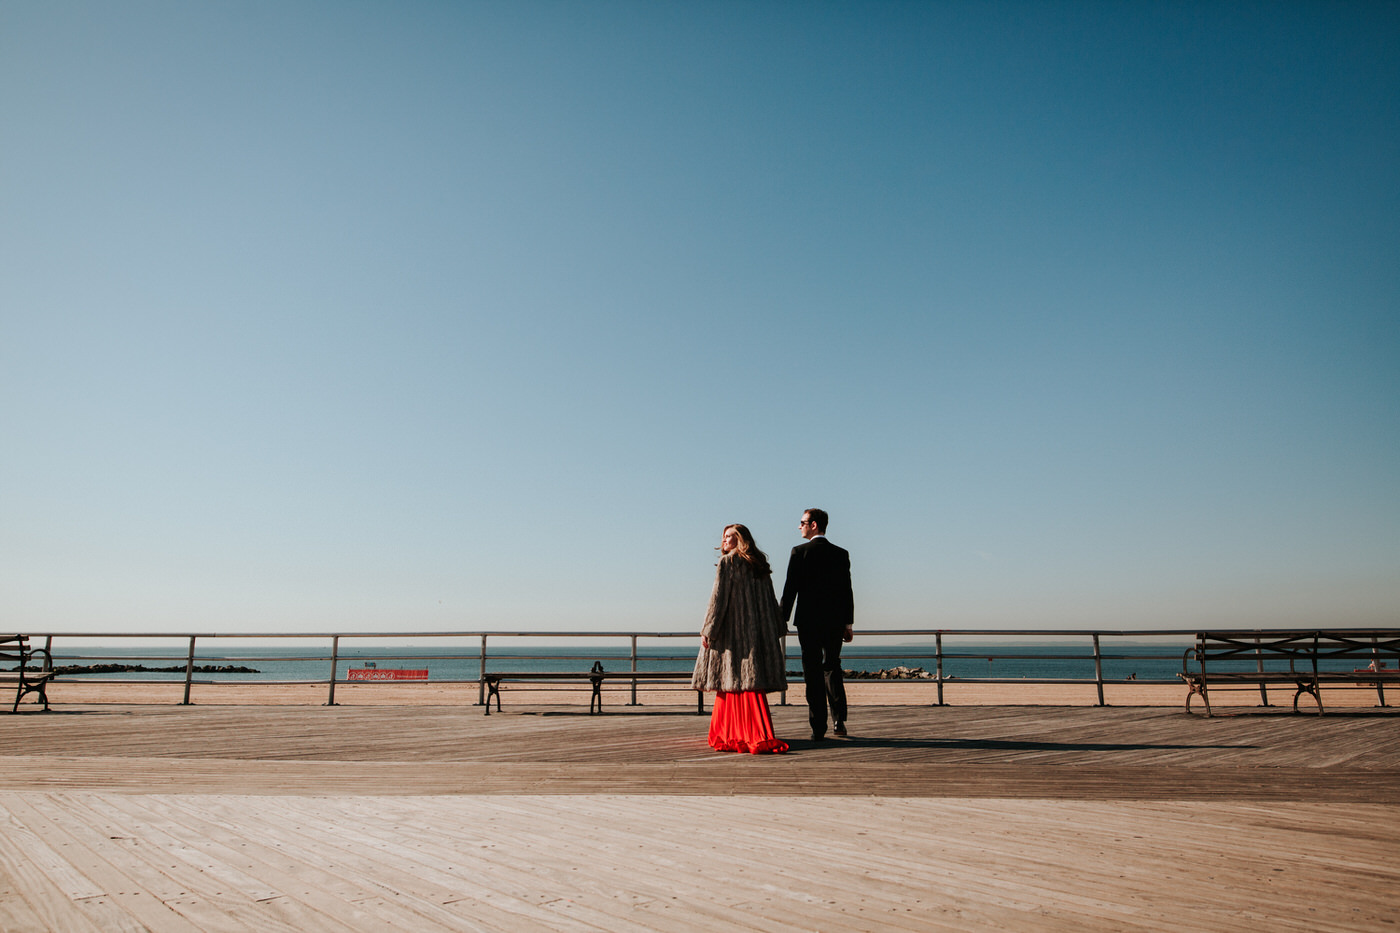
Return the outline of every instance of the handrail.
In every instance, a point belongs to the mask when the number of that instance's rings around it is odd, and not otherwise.
[[[327,688],[327,705],[336,705],[336,686],[350,681],[340,676],[340,665],[349,661],[341,641],[401,643],[385,646],[396,653],[370,654],[375,661],[428,660],[477,662],[477,706],[484,702],[484,679],[491,661],[542,661],[585,660],[600,656],[583,644],[567,653],[506,645],[498,655],[489,651],[492,639],[516,639],[538,643],[542,638],[574,642],[622,641],[622,645],[606,647],[611,657],[628,662],[630,671],[645,674],[638,662],[685,660],[689,656],[644,654],[639,649],[639,640],[687,640],[698,647],[698,634],[693,631],[528,631],[491,629],[468,631],[364,632],[299,633],[295,632],[47,632],[38,634],[52,650],[55,640],[116,642],[138,640],[185,641],[183,704],[190,704],[193,686],[228,682],[195,677],[199,662],[262,661],[331,662],[325,678],[254,681],[259,685],[324,684]],[[1157,660],[1163,656],[1104,652],[1104,639],[1197,637],[1201,629],[1186,629],[867,629],[858,631],[860,655],[849,654],[850,660],[926,659],[934,662],[934,675],[923,681],[937,683],[937,705],[945,705],[944,686],[946,682],[998,684],[1094,684],[1099,705],[1105,705],[1104,688],[1105,681],[1104,661]],[[229,653],[200,655],[198,648],[221,641],[274,643],[287,640],[328,643],[329,654],[301,654],[291,657]],[[997,661],[1034,661],[1093,662],[1093,677],[994,677],[992,667]],[[172,654],[64,654],[54,655],[61,661],[174,661]],[[1022,639],[1026,644],[997,646],[997,650],[962,651],[944,640],[949,639]],[[1043,653],[1044,640],[1088,639],[1084,653]],[[948,662],[987,661],[987,676],[955,676],[948,671]],[[444,651],[402,642],[477,640],[478,646],[452,646]],[[83,675],[88,683],[172,684],[168,681],[129,677],[111,681]],[[919,640],[918,644],[874,646],[885,650],[871,651],[867,639]],[[1365,630],[1378,636],[1400,637],[1400,628]],[[1159,684],[1177,683],[1175,679],[1146,679],[1138,683]],[[473,683],[468,679],[435,679],[434,683]],[[783,654],[788,665],[800,658],[787,653],[787,634]],[[637,704],[637,682],[632,681],[630,705]],[[406,686],[422,681],[386,682]],[[1299,634],[1316,632],[1317,628],[1299,629]],[[1296,631],[1277,628],[1259,631]]]

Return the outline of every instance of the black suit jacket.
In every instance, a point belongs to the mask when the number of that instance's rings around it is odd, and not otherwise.
[[[845,627],[853,624],[853,596],[848,552],[830,542],[824,537],[816,537],[792,549],[780,606],[781,617],[785,623],[796,609],[794,623],[798,630],[820,635],[833,636],[841,634]]]

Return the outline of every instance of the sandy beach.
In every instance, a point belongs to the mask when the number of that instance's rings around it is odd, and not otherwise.
[[[1099,702],[1095,684],[978,684],[951,682],[944,685],[944,703],[951,706],[1093,706]],[[453,684],[407,683],[336,684],[336,705],[475,706],[479,689],[474,682]],[[192,704],[263,705],[324,705],[331,694],[327,684],[272,685],[195,683],[190,691]],[[183,683],[160,684],[84,683],[70,680],[50,685],[50,704],[180,704],[185,696]],[[938,685],[917,681],[847,681],[851,705],[936,705]],[[1104,702],[1111,707],[1184,707],[1188,689],[1181,684],[1114,683],[1104,685]],[[544,687],[507,683],[501,688],[504,708],[545,705],[588,707],[591,689],[585,683]],[[695,693],[681,687],[638,686],[637,697],[641,706],[695,708]],[[1375,689],[1322,689],[1326,709],[1353,709],[1377,706]],[[1246,708],[1260,706],[1260,691],[1253,687],[1246,689],[1211,689],[1212,704],[1219,708]],[[605,709],[629,704],[630,688],[611,684],[603,689]],[[1270,688],[1269,705],[1291,707],[1293,690]],[[803,685],[794,683],[786,696],[789,704],[804,703]],[[1300,699],[1299,711],[1313,712],[1315,708],[1309,696]],[[1400,703],[1400,697],[1394,690],[1386,695],[1387,703]],[[780,705],[782,695],[772,694],[769,703]],[[1193,699],[1193,711],[1203,710],[1199,699]]]

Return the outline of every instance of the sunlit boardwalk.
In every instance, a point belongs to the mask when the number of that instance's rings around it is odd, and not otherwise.
[[[190,706],[69,706],[0,719],[0,930],[691,930],[1029,929],[1372,930],[1400,921],[1400,856],[1394,843],[1400,808],[1400,715],[1359,708],[1320,718],[1252,709],[1206,721],[1169,708],[1020,707],[858,707],[850,740],[810,743],[800,707],[775,708],[777,728],[795,747],[786,757],[717,755],[704,744],[705,720],[684,706],[621,708],[590,717],[581,706],[519,706],[488,718],[472,706]]]

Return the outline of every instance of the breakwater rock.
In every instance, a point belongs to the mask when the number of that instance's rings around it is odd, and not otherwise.
[[[91,665],[68,665],[55,667],[54,672],[59,675],[78,674],[101,674],[144,672],[185,673],[186,665],[162,667],[153,667],[137,664],[104,663]],[[195,665],[192,670],[197,673],[261,673],[258,669],[243,666],[225,665]]]
[[[873,671],[843,670],[845,679],[917,680],[933,679],[934,675],[926,671],[921,667],[912,668],[903,666],[897,666],[892,668]]]

